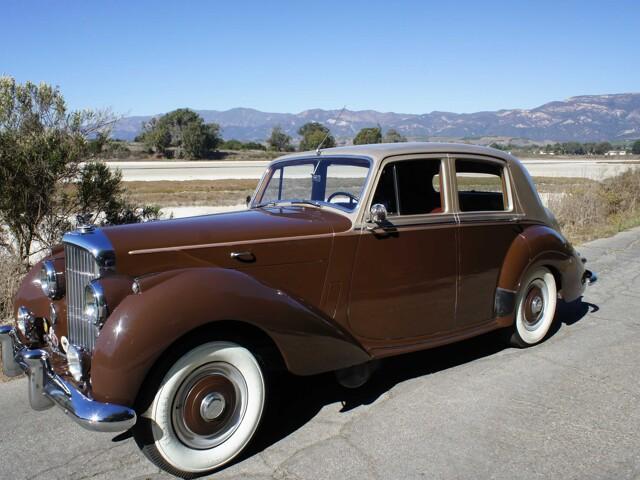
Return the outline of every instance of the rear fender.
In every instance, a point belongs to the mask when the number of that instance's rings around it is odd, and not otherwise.
[[[582,265],[576,253],[564,237],[552,228],[542,225],[535,225],[526,228],[512,243],[505,257],[500,274],[496,293],[495,312],[498,323],[504,327],[513,324],[516,293],[520,288],[523,277],[527,271],[543,266],[550,268],[556,276],[563,298],[569,302],[579,297],[582,292]]]
[[[279,350],[288,369],[294,374],[309,375],[338,369],[368,361],[370,357],[349,334],[318,312],[283,292],[266,286],[245,273],[233,270],[217,268],[197,268],[162,273],[141,281],[141,294],[127,296],[112,313],[98,337],[93,357],[91,373],[93,393],[95,400],[132,406],[143,381],[156,361],[177,340],[200,327],[217,322],[230,320],[244,322],[260,329],[271,338]]]

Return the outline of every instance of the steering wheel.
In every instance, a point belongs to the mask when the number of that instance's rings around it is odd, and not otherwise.
[[[342,191],[338,191],[333,193],[327,198],[327,202],[329,202],[330,203],[333,198],[339,196],[345,196],[349,198],[349,205],[357,204],[359,202],[359,198],[353,194],[346,192]]]

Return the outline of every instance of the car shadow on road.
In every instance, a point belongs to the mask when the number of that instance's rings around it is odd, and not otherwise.
[[[370,405],[396,385],[405,381],[453,368],[497,353],[508,347],[505,341],[504,331],[497,331],[457,343],[428,350],[384,359],[368,383],[355,390],[346,389],[338,385],[333,374],[326,374],[309,377],[297,377],[290,375],[284,375],[275,379],[271,393],[271,402],[256,438],[251,447],[236,461],[241,461],[258,453],[291,434],[313,419],[323,407],[329,404],[340,402],[342,406],[341,412],[352,410],[364,405]],[[549,334],[551,338],[562,328],[573,325],[585,317],[588,313],[598,311],[598,306],[579,300],[570,303],[559,301],[553,326]]]

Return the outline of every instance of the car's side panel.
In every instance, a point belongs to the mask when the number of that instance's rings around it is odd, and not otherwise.
[[[96,400],[132,406],[143,380],[160,355],[179,338],[199,327],[217,321],[232,320],[244,322],[261,329],[270,336],[279,349],[289,370],[297,374],[313,374],[366,362],[371,358],[351,336],[320,312],[294,299],[281,290],[270,288],[243,272],[217,268],[201,268],[162,273],[163,278],[153,283],[150,289],[143,286],[141,294],[128,296],[117,307],[103,328],[97,342],[92,364],[92,378],[93,394]]]
[[[460,272],[458,292],[459,301],[456,316],[456,327],[462,329],[491,321],[494,317],[494,297],[501,269],[508,251],[519,233],[517,226],[507,221],[465,221],[459,225],[460,233]]]
[[[366,339],[395,341],[422,337],[454,330],[457,270],[456,263],[457,258],[456,231],[453,223],[412,225],[394,225],[373,231],[366,231],[361,235],[354,264],[349,306],[349,324],[355,335]]]

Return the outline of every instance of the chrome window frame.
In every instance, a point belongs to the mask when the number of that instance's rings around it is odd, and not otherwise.
[[[371,181],[367,194],[365,205],[358,220],[356,228],[364,229],[373,225],[369,218],[369,214],[375,191],[379,183],[382,172],[387,165],[398,162],[417,160],[437,160],[441,162],[441,175],[444,177],[442,183],[444,191],[444,197],[445,204],[442,212],[410,215],[396,215],[388,217],[390,224],[397,227],[427,224],[451,224],[456,222],[456,215],[450,192],[450,167],[447,153],[418,153],[414,154],[395,155],[387,157],[378,163],[376,167],[377,171]]]
[[[454,206],[454,210],[460,222],[465,221],[475,221],[482,220],[486,221],[509,220],[513,221],[523,216],[517,206],[516,198],[512,175],[507,161],[497,158],[474,154],[462,154],[450,153],[448,159],[450,164],[451,180],[451,195]],[[455,166],[456,160],[476,161],[482,163],[491,163],[500,166],[502,170],[502,174],[501,178],[505,189],[503,192],[508,208],[501,210],[493,210],[461,211],[459,203],[459,195],[457,181],[457,172]]]
[[[267,168],[263,174],[257,186],[249,206],[250,210],[258,205],[258,198],[261,199],[268,184],[275,170],[282,164],[291,164],[302,163],[327,159],[349,159],[364,160],[368,162],[369,166],[367,174],[365,178],[361,192],[361,197],[356,207],[351,212],[337,206],[333,208],[327,204],[320,204],[329,211],[337,213],[350,219],[353,225],[360,215],[363,203],[369,190],[371,181],[373,177],[372,172],[375,168],[379,168],[377,164],[371,157],[363,155],[346,155],[342,154],[330,155],[322,154],[322,151],[319,155],[305,155],[274,160]]]

